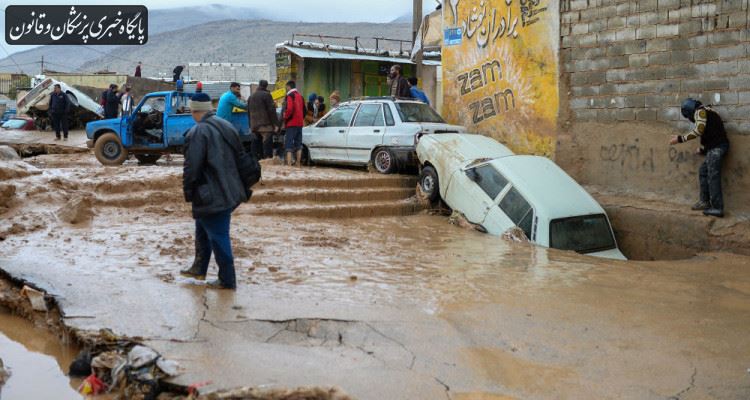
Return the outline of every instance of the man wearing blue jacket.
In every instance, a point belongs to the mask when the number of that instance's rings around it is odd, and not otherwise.
[[[50,95],[49,112],[56,135],[56,140],[61,140],[61,129],[63,132],[65,141],[68,141],[68,114],[70,111],[70,103],[66,94],[61,91],[61,87],[59,84],[55,84],[53,93]]]
[[[230,90],[221,96],[218,105],[216,115],[221,118],[232,123],[232,111],[234,107],[247,111],[247,106],[245,102],[241,101],[240,94],[240,84],[236,82],[232,82],[230,85]]]
[[[425,94],[422,90],[418,88],[418,78],[414,77],[408,79],[408,81],[410,88],[411,97],[420,101],[430,106],[429,100]]]

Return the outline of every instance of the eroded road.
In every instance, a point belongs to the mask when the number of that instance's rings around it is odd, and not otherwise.
[[[212,389],[245,386],[283,387],[335,385],[359,399],[607,399],[746,399],[750,394],[750,334],[750,257],[707,253],[691,260],[662,262],[612,262],[510,242],[450,225],[445,217],[424,214],[410,199],[415,178],[377,176],[354,170],[315,169],[291,170],[265,165],[265,186],[256,191],[255,203],[241,206],[235,214],[232,228],[239,284],[238,292],[211,291],[177,276],[177,271],[192,261],[193,222],[187,205],[182,202],[180,160],[153,167],[102,168],[90,154],[40,156],[29,160],[38,170],[1,164],[0,206],[5,208],[0,224],[0,269],[38,284],[58,297],[68,325],[81,329],[110,328],[119,334],[143,337],[147,344],[181,363],[186,371],[178,380],[179,384],[213,380]]]

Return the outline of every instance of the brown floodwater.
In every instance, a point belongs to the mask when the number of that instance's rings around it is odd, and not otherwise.
[[[29,158],[37,170],[0,166],[0,201],[0,268],[50,289],[65,310],[65,323],[78,329],[110,328],[118,334],[145,337],[149,344],[187,368],[181,382],[189,384],[212,379],[220,386],[337,384],[359,399],[443,398],[468,399],[626,398],[643,399],[747,399],[750,387],[747,375],[750,341],[745,331],[750,322],[750,258],[728,254],[704,254],[690,260],[653,262],[617,262],[506,241],[449,224],[447,217],[416,212],[407,199],[414,177],[385,177],[352,170],[263,168],[266,185],[257,188],[253,203],[239,207],[233,216],[232,232],[239,288],[237,292],[213,292],[180,277],[177,272],[192,262],[194,222],[182,198],[179,160],[145,168],[129,163],[119,168],[102,168],[90,155]]]
[[[4,400],[51,399],[61,400],[76,399],[82,398],[75,389],[77,382],[73,382],[65,375],[64,371],[77,354],[75,347],[63,343],[56,337],[47,331],[37,328],[30,322],[22,318],[11,315],[7,310],[0,308],[0,356],[6,368],[11,371],[10,379],[0,389],[0,397]]]

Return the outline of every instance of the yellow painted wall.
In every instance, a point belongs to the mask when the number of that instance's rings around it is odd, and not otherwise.
[[[449,122],[467,126],[471,131],[492,137],[504,143],[516,152],[552,156],[554,152],[559,105],[558,86],[558,69],[559,15],[558,2],[551,0],[445,0],[443,9],[444,29],[458,28],[462,30],[460,44],[443,44],[443,103],[455,106],[443,107],[444,115]]]
[[[106,89],[113,83],[121,87],[126,84],[129,75],[107,75],[85,74],[65,74],[45,73],[46,77],[61,81],[69,85],[93,87]]]

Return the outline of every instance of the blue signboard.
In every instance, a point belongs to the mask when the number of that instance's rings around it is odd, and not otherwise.
[[[447,46],[458,45],[462,43],[463,32],[462,28],[448,28],[444,30],[444,45]]]

